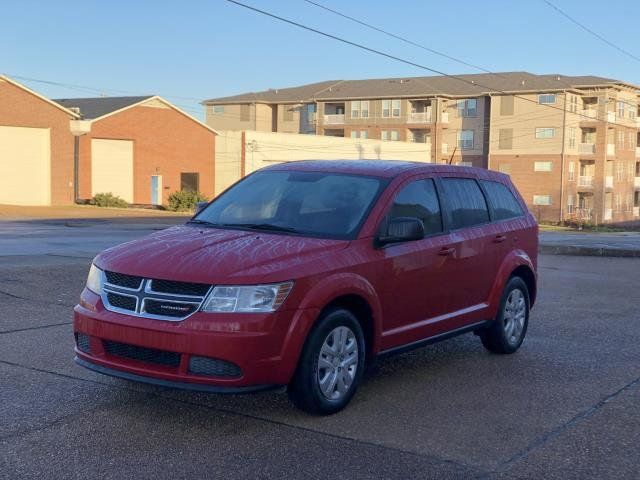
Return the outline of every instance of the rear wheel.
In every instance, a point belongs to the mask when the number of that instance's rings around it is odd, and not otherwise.
[[[528,325],[530,304],[528,290],[525,282],[519,277],[511,277],[507,283],[503,292],[498,313],[492,324],[480,333],[481,340],[485,348],[494,353],[503,354],[513,353],[519,349],[525,337]]]
[[[364,366],[365,350],[364,337],[360,324],[352,313],[343,309],[333,309],[326,312],[313,328],[307,339],[294,377],[288,388],[289,399],[299,408],[309,413],[318,414],[332,414],[344,408],[352,398],[362,377]]]

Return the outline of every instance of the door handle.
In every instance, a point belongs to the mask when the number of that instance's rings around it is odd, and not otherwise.
[[[442,249],[438,251],[438,255],[445,256],[447,256],[452,254],[455,252],[455,248],[453,247],[443,247]]]
[[[505,235],[498,235],[493,239],[493,243],[500,243],[504,242],[507,238]]]

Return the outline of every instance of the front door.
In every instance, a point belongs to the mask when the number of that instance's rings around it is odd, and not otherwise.
[[[151,205],[162,205],[162,175],[152,175],[151,178]]]
[[[425,238],[420,240],[387,245],[379,250],[381,275],[383,284],[380,292],[383,309],[383,337],[381,346],[383,350],[409,343],[438,334],[441,330],[440,320],[445,316],[448,310],[447,298],[450,290],[456,288],[455,283],[450,271],[451,259],[444,253],[450,240],[449,235],[444,232],[440,204],[434,181],[430,178],[413,179],[408,181],[399,188],[382,223],[396,217],[410,217],[419,218],[425,226]]]

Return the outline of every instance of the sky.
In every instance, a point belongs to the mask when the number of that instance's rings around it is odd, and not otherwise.
[[[0,15],[0,72],[51,98],[158,94],[201,119],[204,115],[201,100],[240,93],[292,86],[324,80],[432,75],[427,71],[387,59],[272,19],[223,0],[141,1],[51,0],[2,0]],[[460,0],[453,2],[390,0],[313,0],[328,7],[492,72],[517,71],[603,76],[640,84],[640,61],[632,59],[576,26],[541,0]],[[403,43],[300,0],[238,0],[252,6],[449,74],[481,73],[475,69]],[[640,16],[640,0],[551,0],[554,4],[606,39],[640,58],[637,23]]]

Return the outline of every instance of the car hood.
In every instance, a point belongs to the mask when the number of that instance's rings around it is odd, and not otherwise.
[[[93,261],[100,269],[153,278],[202,283],[249,283],[282,281],[303,276],[305,270],[318,265],[318,259],[328,256],[348,246],[349,241],[312,238],[241,230],[229,230],[191,226],[176,226],[105,250]]]

